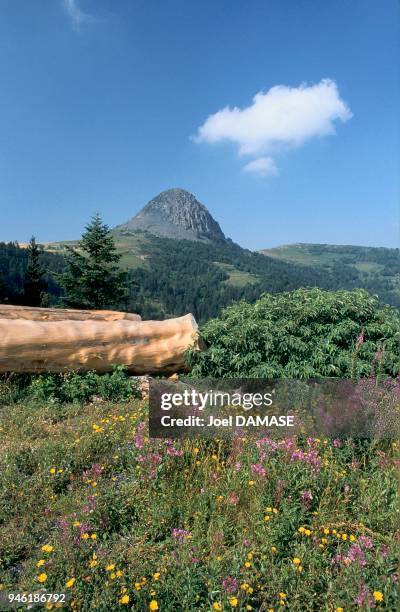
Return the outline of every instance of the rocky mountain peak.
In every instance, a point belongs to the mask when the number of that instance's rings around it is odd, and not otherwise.
[[[203,204],[199,202],[193,194],[181,188],[173,188],[162,192],[145,205],[143,209],[127,222],[115,229],[122,231],[134,231],[138,230],[147,231],[155,235],[169,238],[208,241],[220,241],[226,239],[220,227]]]

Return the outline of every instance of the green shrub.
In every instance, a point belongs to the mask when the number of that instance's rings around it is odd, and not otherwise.
[[[12,373],[0,376],[0,406],[2,405],[13,404],[23,400],[27,394],[27,389],[31,383],[32,377],[26,374],[16,374]]]
[[[95,397],[110,401],[121,401],[140,396],[140,391],[136,380],[128,375],[124,366],[114,366],[112,373],[108,374],[98,374],[94,372],[88,372],[84,373],[76,372],[61,374],[44,374],[28,376],[15,376],[4,379],[0,384],[0,404],[13,403],[30,399],[45,402],[76,403],[82,404],[90,401]]]
[[[314,288],[279,294],[265,294],[254,304],[240,302],[225,309],[219,318],[211,320],[200,329],[200,336],[207,349],[202,352],[188,350],[187,358],[194,377],[214,376],[227,378],[236,376],[308,378],[321,376],[334,377],[357,377],[361,376],[396,377],[400,370],[400,316],[398,311],[389,307],[379,307],[378,298],[362,290],[329,292]]]

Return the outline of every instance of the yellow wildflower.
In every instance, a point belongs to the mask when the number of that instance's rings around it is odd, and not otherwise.
[[[105,571],[113,571],[115,568],[115,564],[111,564],[107,565],[105,569],[107,570]]]
[[[67,588],[71,588],[74,584],[76,580],[75,578],[72,578],[66,582],[66,586]]]
[[[158,602],[155,600],[151,600],[149,604],[149,610],[154,611],[160,610],[159,609]]]
[[[37,562],[36,567],[40,568],[38,567],[40,567],[44,565],[45,564],[45,560],[43,559],[41,559]]]
[[[41,573],[37,578],[37,579],[40,583],[44,583],[47,579],[47,574],[45,573]]]
[[[238,603],[238,599],[236,597],[233,597],[229,598],[229,603],[233,608],[237,607]]]
[[[160,572],[155,572],[153,575],[153,578],[156,582],[160,577]]]
[[[301,561],[300,558],[296,557],[294,558],[293,559],[293,564],[298,565],[300,565]]]
[[[119,602],[121,605],[125,605],[129,604],[130,599],[129,595],[125,594],[119,600]]]
[[[53,546],[49,545],[50,544],[46,544],[41,547],[41,551],[49,553],[53,551],[54,550]]]
[[[373,594],[374,599],[378,602],[382,602],[384,599],[382,592],[378,591],[374,591]]]
[[[50,468],[49,472],[51,473],[49,474],[54,474],[56,473],[56,469],[53,467],[54,468]]]

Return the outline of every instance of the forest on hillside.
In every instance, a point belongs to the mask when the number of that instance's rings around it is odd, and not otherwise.
[[[120,308],[132,312],[137,312],[145,319],[160,319],[192,312],[200,323],[218,315],[225,306],[242,299],[252,303],[265,292],[274,293],[293,290],[302,287],[317,287],[329,290],[363,288],[380,297],[381,302],[400,308],[400,293],[396,287],[393,279],[399,267],[395,249],[371,249],[385,272],[367,275],[353,266],[354,260],[348,262],[348,246],[343,260],[338,259],[328,267],[292,263],[246,250],[231,241],[220,243],[206,243],[160,238],[147,234],[143,249],[146,265],[128,270],[127,275],[128,290]],[[24,303],[23,289],[24,276],[28,262],[28,251],[15,243],[0,243],[0,301],[17,304]],[[64,255],[41,251],[41,263],[46,272],[45,279],[47,286],[44,298],[47,306],[61,304],[63,291],[60,285],[59,276],[65,268]],[[355,250],[354,257],[361,257]]]
[[[4,302],[17,305],[24,303],[24,283],[28,262],[28,250],[25,248],[21,248],[17,242],[0,242],[0,302]],[[64,256],[46,252],[42,250],[40,254],[40,258],[42,266],[45,271],[44,280],[47,286],[46,293],[46,300],[48,304],[55,305],[60,301],[62,294],[62,290],[59,284],[57,277],[64,269]]]

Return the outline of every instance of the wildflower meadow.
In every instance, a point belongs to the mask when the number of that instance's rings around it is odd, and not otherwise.
[[[87,401],[63,401],[53,395],[46,400],[34,394],[23,401],[9,393],[8,382],[3,381],[0,427],[0,592],[65,593],[65,603],[44,603],[44,609],[161,611],[282,610],[305,611],[394,610],[398,608],[399,507],[398,486],[399,449],[396,442],[321,438],[272,440],[235,437],[230,440],[157,440],[148,438],[148,401],[131,394],[119,401],[95,397]]]

